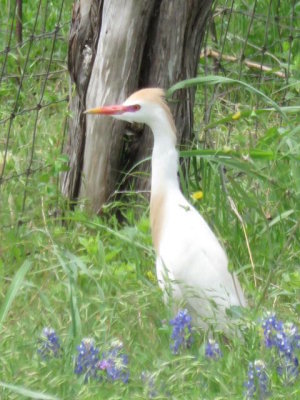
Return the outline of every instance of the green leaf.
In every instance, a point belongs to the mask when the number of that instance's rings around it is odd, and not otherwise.
[[[73,221],[80,222],[91,228],[102,229],[109,233],[113,235],[117,238],[134,246],[143,250],[148,254],[152,256],[153,256],[154,253],[152,247],[148,246],[148,247],[141,243],[137,241],[138,240],[133,241],[125,235],[123,235],[117,231],[99,222],[91,221],[86,220],[82,218],[78,218],[68,217],[68,221]]]
[[[257,149],[241,151],[237,151],[229,149],[227,150],[203,149],[197,149],[195,150],[181,151],[180,154],[181,157],[189,157],[200,156],[205,157],[230,158],[237,157],[243,159],[248,156],[253,159],[266,160],[272,160],[275,158],[275,154],[271,151],[257,150]]]
[[[245,82],[234,79],[228,78],[223,76],[211,75],[202,77],[198,77],[181,81],[177,83],[168,89],[167,94],[167,98],[169,98],[178,90],[196,86],[200,84],[216,85],[217,84],[238,84],[245,87],[245,89],[249,91],[258,95],[265,100],[265,102],[273,106],[276,111],[277,111],[287,120],[286,114],[280,106],[265,94],[259,90],[250,85]]]
[[[75,264],[74,265],[74,269],[75,267],[77,272],[77,267],[81,270],[82,274],[87,276],[92,280],[93,280],[97,287],[99,295],[102,299],[104,299],[104,295],[103,291],[98,282],[97,279],[95,279],[93,275],[88,269],[85,263],[78,257],[74,254],[67,250],[64,250],[65,256],[69,258],[70,262],[69,265]]]
[[[236,114],[237,113],[231,113],[227,115],[227,116],[215,121],[210,122],[210,123],[205,126],[204,125],[204,130],[212,129],[213,128],[219,125],[222,125],[226,123],[236,123],[240,120],[264,114],[271,113],[277,110],[274,109],[276,108],[271,107],[273,108],[253,109],[249,109],[240,111],[240,115],[238,119],[234,118]],[[300,107],[298,106],[284,106],[286,107],[281,107],[281,111],[285,113],[299,113],[300,109]]]
[[[45,394],[41,392],[33,391],[29,389],[23,387],[5,383],[0,381],[0,386],[13,392],[21,395],[27,398],[43,400],[59,400],[59,398],[55,396],[47,394]]]
[[[31,262],[27,260],[26,260],[18,270],[15,275],[11,283],[6,295],[3,303],[0,310],[0,329],[7,315],[12,303],[18,292],[18,291],[22,285],[24,278],[26,274],[29,270],[31,266]]]
[[[286,219],[296,211],[293,209],[289,209],[291,210],[287,210],[278,215],[274,218],[272,220],[268,225],[268,228],[270,228],[275,225],[282,221],[282,220]],[[260,235],[264,233],[267,229],[267,227],[264,227],[259,234]]]

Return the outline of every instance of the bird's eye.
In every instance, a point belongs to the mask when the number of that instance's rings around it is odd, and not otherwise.
[[[126,106],[126,112],[135,112],[139,110],[140,110],[141,106],[137,104],[136,105],[132,105]]]

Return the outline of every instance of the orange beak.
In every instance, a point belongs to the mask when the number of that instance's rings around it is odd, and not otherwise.
[[[113,106],[107,106],[89,109],[84,111],[85,114],[92,114],[111,115],[119,115],[124,113],[133,111],[132,108],[132,106],[116,105],[111,105]]]

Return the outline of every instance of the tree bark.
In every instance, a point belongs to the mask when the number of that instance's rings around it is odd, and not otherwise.
[[[96,106],[123,102],[133,91],[143,87],[160,87],[167,88],[179,80],[195,76],[197,68],[202,40],[213,0],[80,0],[74,6],[69,47],[69,68],[72,80],[76,87],[76,92],[71,98],[70,106],[73,117],[70,122],[68,140],[65,150],[69,157],[70,170],[64,174],[62,181],[62,192],[71,199],[87,198],[93,211],[98,212],[103,204],[120,184],[125,172],[138,162],[138,171],[149,171],[149,163],[139,163],[150,155],[153,141],[152,135],[147,128],[136,130],[122,122],[109,118],[86,118],[82,111]],[[178,130],[178,143],[183,144],[191,138],[193,116],[194,90],[179,94],[177,102],[172,104],[172,109]],[[149,189],[149,178],[135,180],[135,187],[139,190]],[[124,139],[124,131],[133,133],[129,141]],[[130,183],[126,180],[122,188]]]

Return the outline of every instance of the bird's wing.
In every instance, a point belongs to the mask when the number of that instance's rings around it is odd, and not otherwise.
[[[170,270],[174,279],[200,293],[202,291],[209,297],[213,297],[217,303],[221,304],[227,307],[231,305],[243,305],[244,301],[244,297],[239,283],[234,280],[227,267],[228,264],[226,255],[218,240],[202,216],[182,196],[169,202],[166,217],[166,221],[161,240],[160,251],[160,256],[167,269]]]

